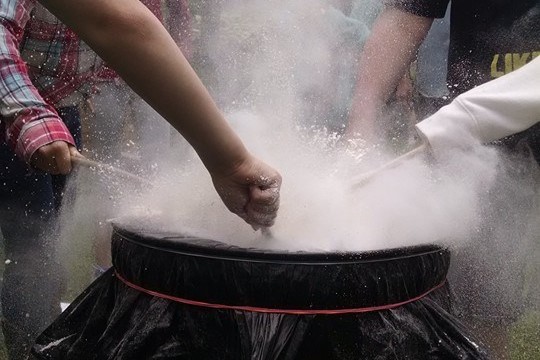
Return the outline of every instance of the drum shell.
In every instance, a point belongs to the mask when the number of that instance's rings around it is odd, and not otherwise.
[[[401,303],[420,296],[443,283],[446,277],[450,260],[449,251],[439,246],[432,245],[358,253],[351,252],[335,253],[293,252],[242,248],[207,239],[196,238],[188,235],[155,233],[142,230],[132,230],[115,226],[113,237],[113,262],[117,273],[128,281],[149,290],[175,297],[201,302],[231,306],[247,306],[260,308],[309,310],[318,309],[331,310],[375,307]]]
[[[470,335],[452,312],[451,298],[445,278],[450,258],[448,250],[436,245],[358,253],[305,253],[241,248],[184,234],[159,232],[116,224],[112,241],[114,267],[88,287],[37,340],[32,352],[36,359],[127,359],[270,360],[443,359],[488,359],[486,352]]]

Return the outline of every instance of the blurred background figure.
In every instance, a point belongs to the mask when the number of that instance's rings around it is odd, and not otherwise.
[[[416,63],[416,74],[414,84],[415,91],[414,104],[417,122],[432,114],[449,101],[449,91],[447,85],[447,77],[448,55],[450,36],[450,6],[448,6],[445,16],[440,19],[435,19],[425,39],[419,47]]]
[[[383,6],[379,0],[304,0],[267,2],[263,1],[234,0],[220,3],[218,10],[211,13],[216,27],[201,32],[199,51],[206,55],[195,58],[196,66],[200,66],[217,98],[218,103],[229,111],[249,108],[279,122],[279,117],[294,118],[304,130],[324,130],[333,133],[343,133],[354,89],[357,64],[357,56],[370,33],[372,25]],[[201,26],[206,29],[206,20]]]
[[[316,24],[313,29],[307,25],[304,31],[314,31],[311,37],[317,37],[317,32],[321,31],[326,35],[319,40],[319,49],[313,48],[309,46],[304,49],[305,55],[297,64],[295,71],[297,78],[297,90],[302,101],[301,117],[306,125],[326,129],[331,133],[343,133],[354,89],[357,63],[357,54],[362,51],[363,46],[371,31],[372,26],[383,6],[379,0],[329,0],[320,4],[321,8]],[[320,53],[326,53],[327,57],[325,61],[321,61]]]

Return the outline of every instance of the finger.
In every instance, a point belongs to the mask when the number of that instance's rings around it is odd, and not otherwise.
[[[250,190],[250,200],[246,207],[248,220],[252,225],[267,227],[273,225],[275,221],[279,207],[279,189],[273,188],[263,190],[258,187],[252,187]]]
[[[247,213],[246,208],[249,201],[249,196],[248,192],[244,189],[233,189],[227,186],[222,186],[215,183],[215,188],[223,202],[229,211],[237,215],[246,221],[247,217]]]
[[[53,174],[58,174],[58,169],[51,150],[49,146],[47,145],[36,150],[31,159],[30,164],[39,169],[46,172]]]
[[[55,141],[55,142],[42,146],[36,150],[31,159],[30,162],[35,167],[52,174],[68,174],[71,170],[71,152],[67,143],[62,141]]]
[[[75,146],[69,145],[69,150],[71,157],[83,157],[83,155],[79,152]]]
[[[273,174],[270,176],[261,176],[251,184],[256,185],[263,190],[274,188],[280,189],[282,180],[280,175],[278,174]]]
[[[63,142],[56,142],[52,144],[54,146],[53,151],[53,157],[56,163],[56,166],[60,174],[66,175],[70,173],[72,168],[71,165],[71,157],[70,150],[67,143]]]
[[[279,209],[279,202],[269,205],[261,206],[263,205],[252,203],[248,204],[247,208],[247,212],[250,213],[250,212],[263,215],[276,215]]]
[[[244,220],[251,225],[253,229],[258,229],[264,227],[270,227],[274,225],[277,213],[267,214],[259,213],[248,210],[247,214],[247,218]]]
[[[246,214],[246,208],[249,201],[249,197],[247,193],[237,193],[235,194],[229,194],[223,197],[222,198],[226,206],[230,211],[239,216],[245,218]]]
[[[250,209],[256,212],[264,213],[269,214],[277,212],[279,208],[279,189],[275,187],[263,189],[257,186],[252,186],[250,189],[250,199],[249,203]]]

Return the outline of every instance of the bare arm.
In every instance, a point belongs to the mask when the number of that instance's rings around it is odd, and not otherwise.
[[[73,29],[124,78],[128,84],[169,121],[193,146],[209,170],[217,170],[240,162],[247,152],[242,143],[226,122],[203,85],[173,40],[161,24],[141,2],[133,0],[41,0],[42,4]]]
[[[195,149],[212,176],[215,187],[228,208],[251,224],[258,226],[267,226],[273,223],[279,202],[279,187],[282,180],[276,171],[251,156],[237,135],[230,127],[176,44],[155,16],[138,0],[41,0],[42,4],[69,26],[118,72],[123,79],[181,133]]]
[[[415,15],[393,8],[385,8],[375,23],[370,37],[365,44],[358,66],[358,77],[347,130],[348,136],[352,137],[356,135],[372,141],[376,139],[376,135],[379,131],[376,122],[378,112],[395,90],[400,80],[414,58],[419,47],[426,35],[434,19]]]

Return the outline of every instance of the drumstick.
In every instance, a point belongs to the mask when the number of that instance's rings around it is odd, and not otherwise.
[[[140,176],[136,175],[132,173],[118,168],[111,165],[91,160],[81,155],[71,156],[72,163],[76,165],[85,167],[94,170],[104,171],[115,174],[142,184],[152,186],[150,185],[154,185],[148,180]]]
[[[271,231],[269,227],[263,227],[259,230],[261,230],[261,233],[264,238],[269,239],[273,238],[273,234],[272,229]]]
[[[421,145],[410,151],[386,163],[378,168],[364,173],[357,176],[353,178],[351,187],[354,191],[363,186],[376,176],[382,172],[396,167],[400,165],[404,161],[408,159],[412,158],[422,153],[426,150],[426,144],[421,144]]]

